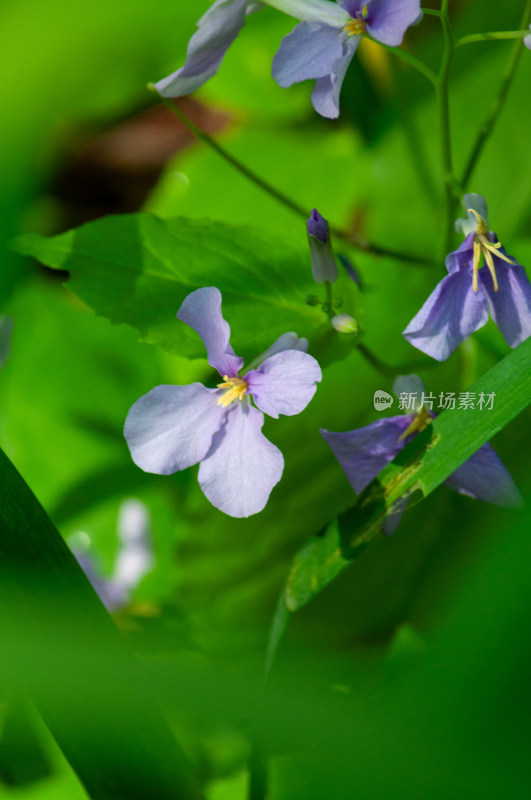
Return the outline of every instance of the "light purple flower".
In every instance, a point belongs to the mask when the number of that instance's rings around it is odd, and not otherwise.
[[[154,85],[157,91],[165,97],[180,97],[194,92],[216,74],[227,50],[236,38],[244,25],[247,15],[261,8],[262,3],[251,0],[217,0],[198,21],[198,29],[189,42],[185,65],[172,74]]]
[[[340,463],[355,492],[359,494],[398,454],[418,433],[429,425],[434,414],[421,407],[413,413],[383,418],[362,428],[343,433],[333,433],[321,428],[321,434]],[[484,444],[445,481],[446,485],[459,492],[468,496],[506,508],[516,507],[522,505],[522,498],[513,480],[490,444]],[[394,392],[398,395],[402,392],[417,393],[420,385],[424,389],[422,382],[417,376],[399,376],[394,385]],[[401,503],[384,522],[383,529],[388,536],[395,531],[408,501]]]
[[[151,533],[151,523],[149,511],[143,502],[134,498],[130,498],[121,503],[118,520],[118,535],[119,543],[117,555],[112,575],[105,578],[88,548],[90,541],[87,535],[80,532],[73,537],[72,548],[77,560],[103,603],[109,611],[117,611],[130,603],[132,594],[146,574],[150,572],[155,563]]]
[[[531,286],[524,268],[506,253],[495,234],[488,230],[485,201],[478,195],[465,195],[469,216],[467,220],[458,220],[455,226],[467,236],[460,247],[446,257],[446,267],[449,273],[437,286],[418,313],[408,325],[403,334],[412,345],[439,361],[445,360],[465,338],[486,324],[490,314],[508,343],[513,349],[531,335]],[[485,265],[479,268],[483,257]]]
[[[338,270],[333,251],[330,238],[328,222],[316,209],[313,209],[307,223],[308,240],[310,249],[312,273],[315,281],[319,283],[328,282],[332,283],[338,280]]]
[[[244,360],[235,355],[230,343],[230,329],[221,312],[221,294],[216,287],[198,289],[186,297],[177,314],[178,318],[196,331],[205,344],[209,364],[217,370],[223,379],[216,389],[209,389],[198,383],[185,386],[158,386],[139,399],[130,410],[125,423],[124,433],[134,461],[144,471],[166,475],[199,463],[199,483],[208,500],[217,508],[234,517],[246,517],[263,510],[273,488],[281,478],[284,462],[281,451],[263,436],[264,413],[277,419],[280,414],[293,415],[300,413],[310,401],[322,376],[318,363],[304,351],[309,343],[292,333],[284,334],[240,376]]]
[[[316,111],[324,117],[335,118],[339,116],[339,96],[343,80],[351,60],[364,34],[368,34],[381,43],[391,46],[399,46],[407,29],[421,18],[420,0],[337,0],[336,13],[332,16],[333,6],[328,2],[321,3],[322,12],[302,21],[283,41],[273,61],[273,76],[280,86],[287,87],[304,80],[315,79],[312,101]]]
[[[312,97],[315,109],[323,116],[333,118],[339,116],[339,94],[345,73],[362,36],[367,33],[381,43],[392,46],[400,46],[406,29],[421,18],[420,0],[339,0],[335,3],[328,0],[265,0],[259,3],[252,0],[217,0],[198,22],[198,30],[190,40],[185,65],[171,75],[155,84],[157,91],[165,97],[179,97],[195,91],[211,78],[218,70],[227,50],[234,41],[245,23],[247,16],[267,4],[301,21],[290,35],[285,37],[273,61],[273,76],[279,85],[285,87],[307,79],[317,79]]]
[[[523,40],[524,44],[527,48],[531,50],[531,33],[526,36],[525,36]],[[529,25],[529,29],[531,32],[531,25]]]

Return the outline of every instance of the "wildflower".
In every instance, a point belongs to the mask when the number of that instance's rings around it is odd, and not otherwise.
[[[334,255],[332,248],[328,224],[327,220],[315,209],[311,213],[311,215],[307,222],[307,230],[310,249],[312,272],[314,280],[319,283],[328,282],[332,283],[338,280],[338,270]]]
[[[189,42],[185,65],[172,74],[154,85],[157,91],[165,97],[180,97],[194,92],[216,74],[227,50],[236,38],[244,25],[247,15],[261,8],[263,4],[249,0],[217,0],[198,21],[198,29]]]
[[[525,36],[523,40],[524,44],[527,48],[531,50],[531,33],[526,36]],[[529,25],[529,29],[531,32],[531,25]]]
[[[379,473],[419,432],[427,427],[435,415],[422,406],[416,405],[411,413],[379,419],[368,426],[344,433],[333,433],[321,428],[321,434],[340,463],[355,492],[359,494]],[[455,490],[468,496],[506,508],[519,506],[522,502],[520,494],[510,475],[488,442],[481,447],[451,475],[446,479],[445,484]],[[414,375],[398,377],[392,388],[397,396],[407,394],[421,397],[426,393],[421,379]],[[394,533],[408,500],[398,504],[394,512],[384,521],[383,530],[388,535]]]
[[[403,334],[411,344],[439,361],[445,361],[464,339],[488,322],[489,312],[509,345],[514,348],[531,335],[531,287],[524,268],[507,254],[494,233],[488,231],[486,203],[480,195],[464,195],[469,217],[465,220],[458,220],[455,226],[467,236],[460,247],[446,257],[446,267],[449,273],[436,287],[419,312],[408,325]],[[480,268],[482,258],[485,265]]]
[[[116,611],[128,605],[131,599],[132,594],[146,574],[151,570],[154,564],[150,516],[147,507],[139,499],[131,498],[124,501],[120,507],[118,522],[119,547],[113,572],[109,578],[104,577],[87,549],[90,543],[87,536],[79,534],[74,537],[73,548],[74,554],[90,582],[104,604],[109,611]]]
[[[281,87],[287,87],[308,79],[316,79],[311,101],[316,111],[324,117],[335,118],[339,116],[339,95],[346,71],[363,36],[367,33],[380,43],[391,46],[400,46],[407,29],[421,18],[420,0],[337,0],[336,8],[328,2],[314,2],[306,4],[315,8],[316,14],[306,18],[293,14],[303,20],[282,42],[279,50],[273,60],[273,77]]]
[[[310,401],[322,376],[317,361],[305,352],[308,342],[289,332],[283,335],[240,375],[244,360],[235,354],[229,342],[230,329],[221,312],[221,294],[216,287],[198,289],[186,297],[177,314],[178,318],[196,331],[205,344],[209,364],[218,371],[223,380],[214,390],[199,383],[183,386],[158,386],[139,399],[130,410],[125,423],[124,434],[135,462],[144,471],[166,475],[200,463],[198,478],[202,491],[214,506],[233,517],[246,517],[263,510],[273,488],[281,478],[284,462],[281,451],[261,434],[265,414],[278,419],[279,414],[292,415],[300,413]]]
[[[217,0],[198,22],[198,30],[190,40],[185,65],[171,75],[155,84],[157,91],[165,97],[179,97],[195,91],[217,72],[226,52],[244,26],[247,16],[267,4],[301,21],[290,35],[285,37],[273,61],[273,76],[279,85],[285,87],[307,79],[317,79],[312,99],[315,108],[321,115],[333,118],[339,116],[339,95],[344,75],[362,37],[366,32],[381,43],[396,46],[401,43],[406,29],[421,18],[420,0],[339,0],[335,3],[325,0],[265,0],[259,3],[252,0]]]

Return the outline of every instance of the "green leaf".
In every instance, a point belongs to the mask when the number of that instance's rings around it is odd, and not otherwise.
[[[237,351],[251,358],[268,347],[282,333],[293,330],[300,335],[307,335],[322,323],[323,313],[305,304],[305,296],[316,288],[312,282],[308,255],[302,232],[297,247],[292,237],[250,227],[181,218],[162,220],[147,214],[106,217],[50,239],[37,235],[27,235],[18,240],[17,248],[20,253],[33,256],[49,267],[70,271],[70,288],[89,306],[116,323],[127,323],[135,327],[145,341],[159,344],[170,352],[196,357],[205,357],[204,347],[194,332],[175,320],[175,315],[185,296],[201,286],[216,285],[223,293],[223,310],[233,329],[232,343]]]
[[[415,438],[367,487],[359,497],[355,506],[342,514],[320,535],[312,537],[296,554],[275,618],[270,643],[270,660],[280,640],[278,630],[286,625],[286,610],[292,613],[300,609],[341,574],[379,532],[382,523],[400,501],[413,495],[426,497],[485,443],[528,406],[531,393],[531,373],[529,366],[531,343],[531,338],[513,351],[469,389],[477,394],[496,392],[496,400],[491,410],[477,408],[465,410],[457,409],[445,411],[424,431]]]
[[[0,626],[3,645],[2,670],[4,681],[28,692],[57,742],[92,798],[187,798],[194,800],[200,797],[188,765],[155,703],[138,666],[70,551],[25,482],[4,454],[0,450]]]

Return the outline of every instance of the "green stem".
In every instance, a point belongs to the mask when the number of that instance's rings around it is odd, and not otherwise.
[[[216,140],[199,129],[170,99],[160,96],[160,99],[166,106],[198,139],[206,144],[246,178],[286,207],[305,220],[310,216],[310,210],[305,208],[276,188],[225,150]],[[334,236],[369,254],[377,256],[385,256],[415,265],[434,265],[430,259],[384,247],[370,243],[362,237],[355,233],[331,226],[331,231]],[[147,87],[154,92],[157,92],[151,84]]]
[[[333,307],[333,292],[332,283],[329,281],[325,281],[326,298],[327,314],[331,321],[335,314]]]
[[[451,250],[452,237],[453,233],[454,189],[453,163],[451,137],[449,98],[449,77],[453,52],[453,45],[448,14],[448,0],[443,0],[441,10],[441,21],[444,37],[444,51],[437,83],[437,92],[441,137],[441,153],[445,206],[445,233],[443,247],[443,256]]]
[[[422,8],[422,12],[426,15],[430,15],[435,16],[440,18],[442,16],[442,12],[439,10],[428,8]]]
[[[430,81],[433,86],[437,86],[437,77],[434,71],[422,61],[407,51],[400,48],[388,46],[379,42],[377,43],[402,61],[418,71],[421,74]]]
[[[461,182],[463,189],[466,189],[485,146],[493,130],[505,103],[517,69],[523,50],[521,42],[517,41],[513,46],[510,57],[505,70],[503,81],[489,116],[480,130],[464,170]],[[528,28],[531,18],[531,0],[527,0],[520,26],[521,29]]]
[[[530,31],[528,27],[526,30],[508,31],[503,31],[480,33],[463,37],[456,41],[454,47],[456,48],[464,45],[481,42],[495,40],[504,40],[523,39],[525,36],[530,35]]]
[[[420,360],[420,359],[395,366],[389,365],[382,361],[365,345],[361,343],[356,345],[361,356],[377,371],[385,377],[394,376],[401,374],[405,374],[413,372],[417,370],[430,368],[436,366],[436,362],[426,359]]]

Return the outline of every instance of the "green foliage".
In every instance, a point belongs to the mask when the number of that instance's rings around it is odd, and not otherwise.
[[[36,257],[48,266],[69,271],[71,276],[70,286],[83,301],[115,323],[127,323],[137,328],[144,341],[158,344],[173,353],[204,358],[204,348],[196,335],[174,319],[176,312],[187,293],[206,285],[216,285],[223,294],[223,310],[233,329],[232,341],[236,351],[252,357],[268,347],[277,337],[288,330],[295,330],[299,335],[311,333],[322,321],[322,313],[306,305],[304,297],[313,287],[307,251],[294,246],[288,237],[260,230],[214,222],[194,221],[182,217],[164,221],[147,214],[105,218],[49,240],[35,235],[26,235],[18,243],[19,252]],[[256,316],[258,306],[260,310],[259,325]]]

